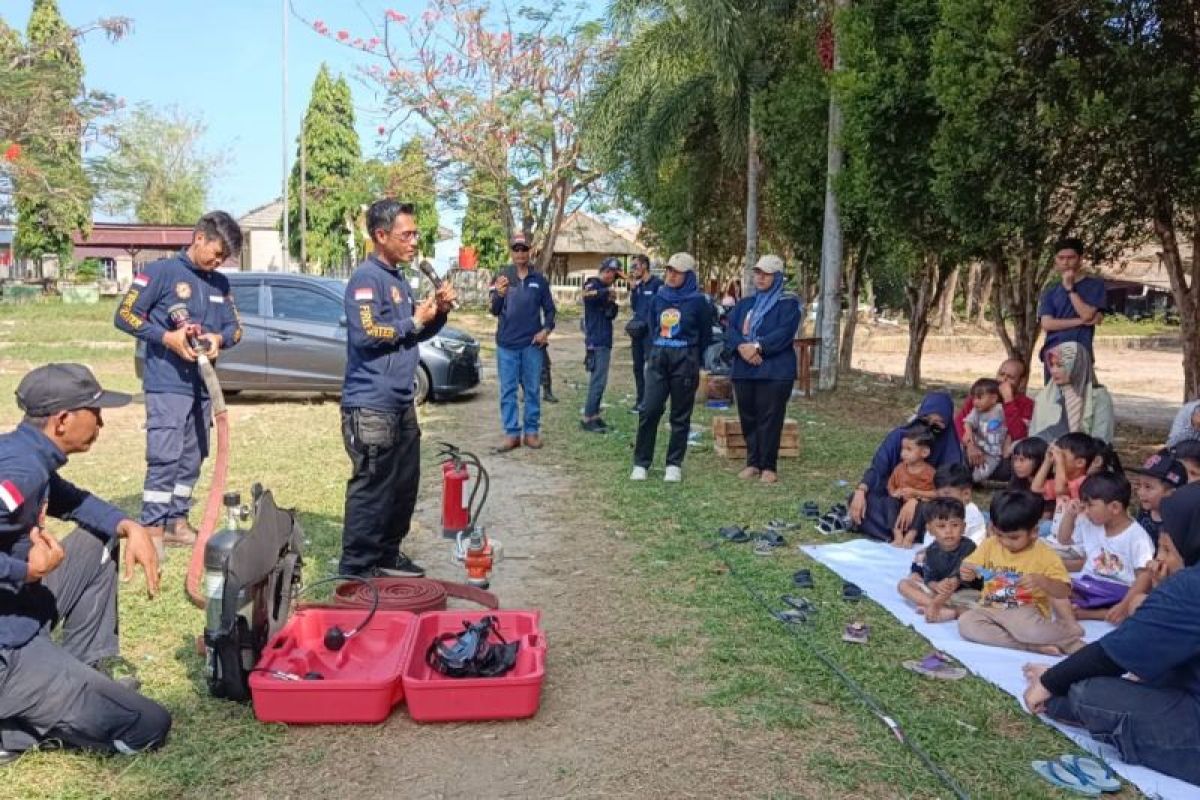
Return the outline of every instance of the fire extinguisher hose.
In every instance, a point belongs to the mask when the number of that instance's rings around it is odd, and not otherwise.
[[[227,408],[213,362],[201,352],[197,360],[199,371],[210,398],[213,423],[216,433],[216,445],[213,474],[204,513],[191,554],[185,585],[190,600],[198,608],[205,608],[207,600],[202,590],[201,583],[204,567],[205,548],[219,521],[222,508],[222,500],[227,480],[230,444]]]
[[[470,601],[490,609],[499,608],[499,599],[492,593],[470,585],[425,578],[400,578],[378,577],[369,579],[369,586],[359,583],[344,583],[335,590],[335,602],[337,606],[363,608],[370,606],[378,592],[378,608],[385,610],[401,610],[416,613],[443,610],[447,608],[447,599],[451,597]]]

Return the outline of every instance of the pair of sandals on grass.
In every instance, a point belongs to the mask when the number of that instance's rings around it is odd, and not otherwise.
[[[801,508],[801,513],[804,518],[811,521],[815,521],[817,530],[824,535],[837,535],[850,532],[852,526],[849,516],[848,507],[843,503],[837,503],[831,506],[825,514],[821,514],[819,504],[815,501],[806,501]]]

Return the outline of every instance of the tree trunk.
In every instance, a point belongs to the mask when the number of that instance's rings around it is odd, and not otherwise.
[[[950,277],[956,270],[945,266],[936,254],[926,254],[919,275],[909,281],[906,291],[909,301],[909,344],[905,363],[904,386],[916,389],[920,388],[923,347],[930,327],[930,312],[940,304],[950,281]]]
[[[981,264],[977,261],[973,261],[968,265],[964,295],[964,321],[969,323],[975,319],[976,311],[980,304],[979,291]]]
[[[956,267],[950,271],[946,289],[943,293],[939,304],[938,325],[939,331],[944,334],[953,332],[954,314],[954,302],[957,290],[959,271]]]
[[[978,288],[978,303],[976,321],[977,326],[983,328],[988,324],[986,314],[989,307],[992,303],[993,288],[995,281],[995,272],[994,265],[986,264],[981,264],[981,284]]]
[[[1172,204],[1169,198],[1162,198],[1156,202],[1154,226],[1162,247],[1162,258],[1170,279],[1171,287],[1180,316],[1184,379],[1184,402],[1200,398],[1200,248],[1200,228],[1194,234],[1192,262],[1189,269],[1184,265],[1177,235]],[[1200,222],[1200,208],[1192,211],[1196,218],[1196,222]]]
[[[749,297],[753,290],[753,278],[752,271],[758,259],[757,247],[758,237],[759,173],[760,165],[757,152],[758,146],[754,117],[751,110],[748,128],[747,145],[747,172],[745,232],[746,238],[744,267],[742,271],[742,297]]]
[[[836,388],[838,362],[838,333],[840,310],[840,283],[843,255],[842,227],[835,187],[842,170],[844,153],[841,139],[843,119],[836,92],[830,92],[827,132],[827,173],[821,253],[820,283],[821,287],[817,321],[817,334],[821,339],[819,354],[818,390],[830,391]],[[840,45],[834,38],[833,70],[836,75],[841,65]],[[849,6],[849,0],[834,0],[835,11]]]
[[[839,371],[848,371],[852,368],[853,347],[858,318],[858,308],[865,265],[869,250],[870,241],[869,237],[863,240],[852,263],[849,279],[848,292],[848,303],[849,315],[842,336],[839,358]]]

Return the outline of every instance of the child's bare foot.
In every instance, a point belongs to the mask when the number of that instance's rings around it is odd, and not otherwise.
[[[939,623],[953,621],[958,618],[958,613],[955,609],[943,607],[935,609],[928,609],[926,615],[927,622],[934,623]]]
[[[1022,670],[1024,678],[1028,681],[1032,681],[1036,679],[1040,679],[1043,674],[1049,669],[1049,665],[1028,663],[1023,666]]]

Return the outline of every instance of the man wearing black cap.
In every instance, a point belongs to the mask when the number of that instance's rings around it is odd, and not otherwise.
[[[1046,290],[1042,295],[1038,311],[1041,327],[1046,336],[1038,358],[1044,361],[1044,354],[1063,342],[1077,342],[1087,350],[1094,365],[1093,340],[1096,326],[1103,321],[1102,309],[1106,306],[1106,290],[1103,280],[1082,274],[1083,243],[1078,238],[1064,238],[1056,244],[1055,267],[1060,276],[1060,283]],[[1044,365],[1046,383],[1050,380],[1049,365]]]
[[[583,285],[585,347],[586,351],[585,366],[589,374],[588,392],[580,425],[584,431],[603,433],[609,429],[601,417],[600,411],[602,399],[607,383],[613,340],[613,320],[618,313],[614,283],[621,274],[620,263],[616,257],[607,257],[601,264],[598,276],[587,279]]]
[[[523,234],[517,233],[510,241],[512,263],[503,269],[490,291],[490,313],[498,318],[496,335],[497,351],[497,367],[500,384],[500,408],[505,437],[496,452],[506,452],[522,446],[522,432],[525,446],[535,450],[542,446],[540,434],[540,381],[546,347],[555,323],[556,311],[548,280],[530,266],[530,247]],[[524,414],[520,416],[517,401],[518,384],[524,396]]]
[[[190,246],[173,257],[151,263],[138,273],[115,313],[115,326],[145,343],[143,383],[146,409],[146,472],[140,521],[168,545],[192,546],[196,534],[187,521],[193,490],[209,448],[210,400],[197,366],[197,348],[203,348],[208,358],[215,361],[219,351],[236,345],[243,334],[227,278],[216,269],[241,250],[242,234],[236,222],[224,211],[206,213],[197,223]]]
[[[131,396],[103,390],[87,368],[76,364],[51,364],[34,369],[22,379],[15,395],[25,418],[14,431],[0,436],[0,764],[46,740],[58,740],[68,746],[129,755],[162,745],[172,722],[166,709],[137,693],[129,679],[117,683],[100,671],[120,654],[117,627],[117,541],[124,537],[129,559],[143,568],[151,597],[158,592],[159,562],[150,531],[116,508],[57,475],[71,454],[89,451],[103,425],[101,409],[128,405]],[[61,543],[43,529],[46,514],[79,524]],[[50,641],[51,628],[61,627],[61,644]]]

